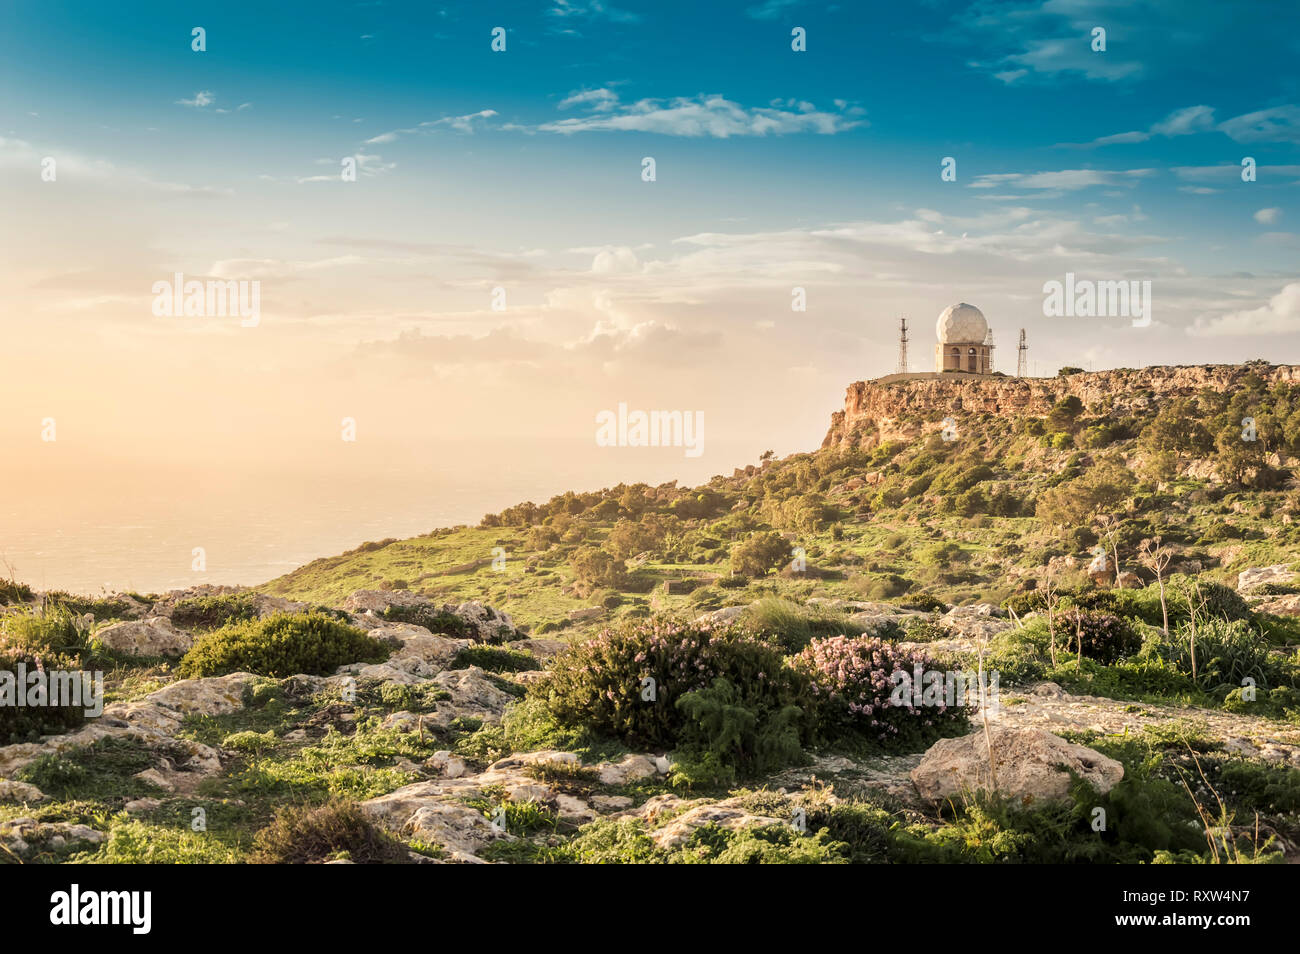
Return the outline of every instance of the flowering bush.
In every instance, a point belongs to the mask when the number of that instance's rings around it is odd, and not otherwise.
[[[655,619],[607,630],[561,654],[555,661],[551,678],[537,686],[549,711],[562,725],[584,726],[635,746],[673,748],[696,716],[675,703],[685,695],[714,688],[715,679],[724,678],[734,692],[727,704],[751,710],[761,724],[767,714],[800,703],[801,681],[773,644],[725,626]]]
[[[812,700],[816,700],[817,720],[823,732],[831,735],[838,729],[856,730],[882,743],[909,743],[965,725],[971,708],[946,697],[938,700],[922,696],[922,686],[917,686],[915,694],[901,693],[901,704],[896,704],[898,681],[894,674],[902,671],[910,681],[918,668],[925,673],[933,669],[932,661],[922,650],[904,651],[875,637],[837,636],[814,641],[793,660],[793,668],[807,677]]]

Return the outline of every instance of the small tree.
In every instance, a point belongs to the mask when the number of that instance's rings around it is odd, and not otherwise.
[[[1053,669],[1057,666],[1056,640],[1054,626],[1054,616],[1056,600],[1055,584],[1052,578],[1050,563],[1047,568],[1044,590],[1046,599],[1051,658]]]
[[[622,561],[599,549],[586,547],[576,551],[571,560],[571,568],[579,585],[588,590],[606,587],[616,589],[620,588],[626,581],[625,567]]]
[[[1169,634],[1169,624],[1164,577],[1164,573],[1172,558],[1172,553],[1162,545],[1161,536],[1142,540],[1139,547],[1138,556],[1140,563],[1155,574],[1158,583],[1163,622],[1162,629],[1165,636]]]
[[[734,548],[731,556],[733,569],[737,572],[749,577],[762,577],[771,569],[785,562],[790,550],[789,544],[778,533],[770,532],[753,533]]]
[[[1098,520],[1099,528],[1099,536],[1102,542],[1103,550],[1108,544],[1110,549],[1113,563],[1114,585],[1118,586],[1119,575],[1121,571],[1118,553],[1118,546],[1121,521],[1112,514],[1107,513],[1100,516]]]

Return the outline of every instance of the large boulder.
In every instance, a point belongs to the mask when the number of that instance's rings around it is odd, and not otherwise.
[[[193,644],[193,636],[174,627],[168,618],[159,616],[145,619],[128,621],[111,624],[98,631],[95,636],[106,649],[131,655],[149,657],[180,656],[185,654]]]
[[[991,727],[990,732],[998,793],[1026,804],[1067,800],[1073,772],[1104,794],[1124,777],[1122,764],[1084,746],[1069,742],[1042,729],[1028,728]],[[939,740],[929,749],[910,776],[921,796],[932,802],[972,792],[991,790],[989,748],[983,729],[962,737]]]
[[[1237,589],[1240,594],[1248,594],[1260,586],[1267,583],[1290,584],[1295,582],[1296,574],[1290,568],[1290,564],[1279,564],[1266,567],[1249,568],[1238,573]]]
[[[498,643],[513,640],[518,635],[510,615],[478,601],[469,601],[453,607],[449,606],[444,607],[473,628],[474,632],[471,637],[481,642]]]

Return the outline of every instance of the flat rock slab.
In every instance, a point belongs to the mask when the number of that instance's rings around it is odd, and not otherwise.
[[[1084,746],[1069,742],[1042,729],[991,727],[988,739],[982,729],[965,736],[940,740],[930,748],[910,776],[922,797],[935,802],[968,792],[989,792],[995,788],[990,779],[990,761],[996,776],[996,791],[1026,804],[1067,800],[1073,772],[1104,794],[1124,777],[1122,764]]]

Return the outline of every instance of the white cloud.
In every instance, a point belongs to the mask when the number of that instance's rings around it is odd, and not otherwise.
[[[1172,170],[1179,179],[1193,181],[1217,181],[1240,180],[1242,166],[1236,162],[1211,166],[1178,166]],[[1258,178],[1262,181],[1265,177],[1292,178],[1300,177],[1300,165],[1279,165],[1269,166],[1259,165],[1256,170]]]
[[[1237,142],[1285,142],[1300,143],[1300,107],[1293,105],[1285,105],[1241,115],[1223,122],[1218,128]]]
[[[644,99],[628,104],[617,103],[613,93],[602,97],[592,114],[545,123],[537,127],[539,131],[566,134],[594,131],[635,131],[687,137],[713,137],[782,135],[806,132],[833,134],[865,124],[865,120],[849,117],[846,113],[858,114],[860,109],[835,113],[819,111],[810,103],[800,102],[793,108],[762,107],[746,108],[717,94],[694,97],[678,97],[670,100]]]
[[[388,131],[364,141],[363,145],[387,144],[396,141],[400,136],[409,135],[442,127],[447,127],[463,133],[473,133],[477,125],[497,116],[497,111],[490,109],[484,109],[473,113],[457,116],[448,116],[435,120],[421,122],[415,126]]]
[[[1153,124],[1147,131],[1132,131],[1104,136],[1087,143],[1062,143],[1057,145],[1076,148],[1091,148],[1107,145],[1144,142],[1156,136],[1167,137],[1176,137],[1209,130],[1213,128],[1214,108],[1204,105],[1197,105],[1174,110],[1162,120]]]
[[[1153,169],[1112,170],[1070,169],[1032,173],[989,174],[977,176],[969,188],[988,189],[996,187],[1006,187],[1037,190],[1075,190],[1094,186],[1131,185],[1137,179],[1147,177],[1156,173]]]
[[[1269,225],[1274,224],[1280,220],[1283,211],[1279,208],[1273,207],[1260,209],[1254,213],[1254,220],[1259,223]]]
[[[188,100],[184,99],[176,101],[176,104],[189,107],[200,108],[206,107],[214,102],[214,97],[211,91],[203,90],[195,93],[193,98]]]
[[[571,18],[603,19],[611,22],[622,23],[640,23],[642,18],[639,14],[608,5],[600,0],[590,0],[584,3],[573,0],[554,0],[554,6],[547,10],[549,15],[564,19]]]
[[[579,105],[586,105],[595,110],[604,110],[611,109],[618,101],[618,95],[608,88],[598,88],[571,92],[559,105],[560,110]]]
[[[1192,335],[1205,337],[1282,335],[1300,333],[1300,282],[1294,282],[1286,285],[1263,306],[1250,310],[1232,311],[1216,317],[1199,319],[1188,331]]]
[[[640,269],[640,263],[634,251],[626,246],[617,247],[611,246],[602,249],[595,255],[591,269],[594,274],[634,273]]]
[[[1215,109],[1205,105],[1197,105],[1176,110],[1151,127],[1151,134],[1169,137],[1181,136],[1210,129],[1213,125]]]
[[[746,13],[749,17],[759,20],[774,20],[781,16],[787,9],[795,5],[799,0],[764,0],[764,2],[747,8]]]

